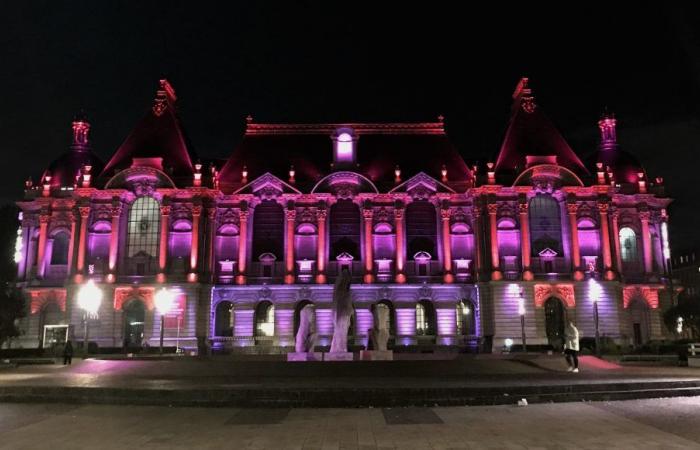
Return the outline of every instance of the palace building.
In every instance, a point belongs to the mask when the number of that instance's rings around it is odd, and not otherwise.
[[[622,345],[637,345],[666,336],[661,311],[671,303],[667,272],[669,259],[667,198],[662,178],[650,178],[635,157],[618,147],[615,117],[605,114],[599,121],[600,143],[585,153],[575,152],[539,107],[525,77],[515,88],[509,124],[496,158],[483,166],[470,164],[468,149],[460,154],[447,137],[442,119],[428,123],[281,124],[247,121],[245,134],[226,161],[209,160],[195,153],[178,118],[175,90],[162,79],[154,102],[106,164],[91,149],[90,124],[82,117],[73,121],[71,147],[48,166],[37,183],[26,181],[17,246],[18,277],[29,309],[18,344],[29,347],[59,345],[68,336],[81,342],[89,324],[89,340],[101,348],[158,346],[162,323],[165,346],[201,351],[279,353],[293,349],[300,308],[314,304],[320,347],[329,345],[332,332],[332,290],[336,276],[344,266],[350,269],[355,312],[350,334],[355,348],[366,345],[374,306],[381,302],[390,308],[391,344],[395,350],[463,349],[500,350],[506,341],[520,345],[524,333],[530,346],[559,345],[566,317],[575,320],[583,337],[594,337],[598,325],[600,335]],[[85,314],[78,301],[80,288],[90,281],[103,294],[96,314]],[[173,299],[168,312],[158,310],[157,293],[164,287]]]

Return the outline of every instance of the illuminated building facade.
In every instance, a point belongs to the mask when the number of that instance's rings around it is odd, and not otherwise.
[[[177,298],[164,323],[166,345],[192,349],[268,353],[291,350],[301,307],[315,304],[320,345],[328,345],[332,330],[332,293],[335,277],[344,266],[352,272],[355,309],[351,342],[365,346],[375,304],[389,305],[392,342],[396,349],[423,347],[500,348],[508,338],[520,344],[522,313],[528,346],[558,344],[566,317],[573,318],[584,336],[594,336],[594,303],[598,303],[600,334],[626,346],[664,337],[660,310],[669,303],[666,268],[669,257],[667,231],[669,199],[660,178],[650,179],[635,158],[618,148],[615,117],[605,115],[599,122],[600,146],[589,158],[580,159],[538,106],[525,78],[515,89],[510,121],[497,159],[483,166],[469,165],[447,138],[441,118],[435,123],[262,124],[248,118],[245,134],[227,161],[208,161],[195,155],[177,116],[175,91],[163,79],[153,105],[105,165],[91,150],[87,120],[74,121],[72,148],[49,166],[37,185],[27,181],[17,257],[19,282],[26,292],[30,313],[23,323],[22,346],[46,345],[46,326],[69,325],[69,334],[81,340],[83,313],[75,304],[76,290],[90,278],[104,291],[104,300],[91,323],[90,339],[102,347],[157,345],[161,316],[154,304],[154,292],[165,285]]]

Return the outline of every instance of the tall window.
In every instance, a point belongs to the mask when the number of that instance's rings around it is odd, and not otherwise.
[[[621,260],[626,263],[637,262],[637,243],[636,234],[633,229],[626,227],[622,227],[619,232]]]
[[[425,308],[423,304],[419,303],[416,306],[416,328],[417,334],[422,335],[427,333],[428,325]]]
[[[471,335],[475,334],[475,317],[473,307],[470,301],[460,301],[456,307],[456,330],[458,335]]]
[[[275,308],[270,302],[266,301],[259,303],[255,312],[255,317],[256,327],[255,332],[256,336],[274,336],[274,322]]]
[[[342,199],[330,207],[330,259],[335,260],[337,256],[346,253],[352,256],[355,260],[359,260],[360,256],[360,229],[361,219],[359,207],[350,200]]]
[[[554,251],[560,256],[562,255],[562,241],[560,211],[559,204],[555,199],[548,195],[537,195],[530,201],[529,208],[529,221],[531,233],[531,245],[533,255],[537,255],[544,250],[548,248]]]
[[[159,247],[160,205],[156,200],[150,197],[140,197],[132,205],[129,213],[128,226],[127,255],[131,257],[138,254],[145,254],[149,256],[157,256]]]
[[[233,336],[234,319],[233,308],[233,303],[224,300],[217,305],[215,316],[215,336]]]
[[[432,203],[426,200],[416,200],[408,205],[405,212],[406,222],[406,239],[409,258],[411,258],[419,252],[425,252],[431,255],[436,255],[437,228],[436,211]]]
[[[53,240],[51,256],[51,265],[63,265],[67,264],[68,258],[68,252],[69,238],[68,233],[64,232],[59,232],[54,236]]]

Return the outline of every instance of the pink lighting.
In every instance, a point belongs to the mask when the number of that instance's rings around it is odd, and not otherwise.
[[[398,183],[402,182],[401,181],[401,171],[398,165],[397,165],[394,171],[395,178],[395,182]]]

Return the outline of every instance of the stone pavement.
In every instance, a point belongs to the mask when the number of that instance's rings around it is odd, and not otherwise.
[[[700,429],[697,425],[700,412],[700,396],[688,398],[530,405],[526,407],[513,406],[317,409],[170,408],[166,407],[45,404],[0,404],[0,449],[33,449],[49,447],[53,450],[95,448],[103,450],[137,448],[141,450],[172,449],[463,449],[700,449]]]
[[[290,363],[282,361],[241,360],[219,357],[209,359],[185,358],[164,361],[104,360],[76,361],[75,365],[24,366],[0,371],[0,400],[15,401],[203,406],[325,406],[374,406],[510,404],[519,394],[532,402],[642,398],[700,394],[700,370],[693,368],[665,367],[623,367],[596,363],[595,359],[584,361],[581,374],[567,373],[562,359],[533,356],[525,360],[508,359],[483,356],[442,361],[430,360],[379,362],[324,362]]]

